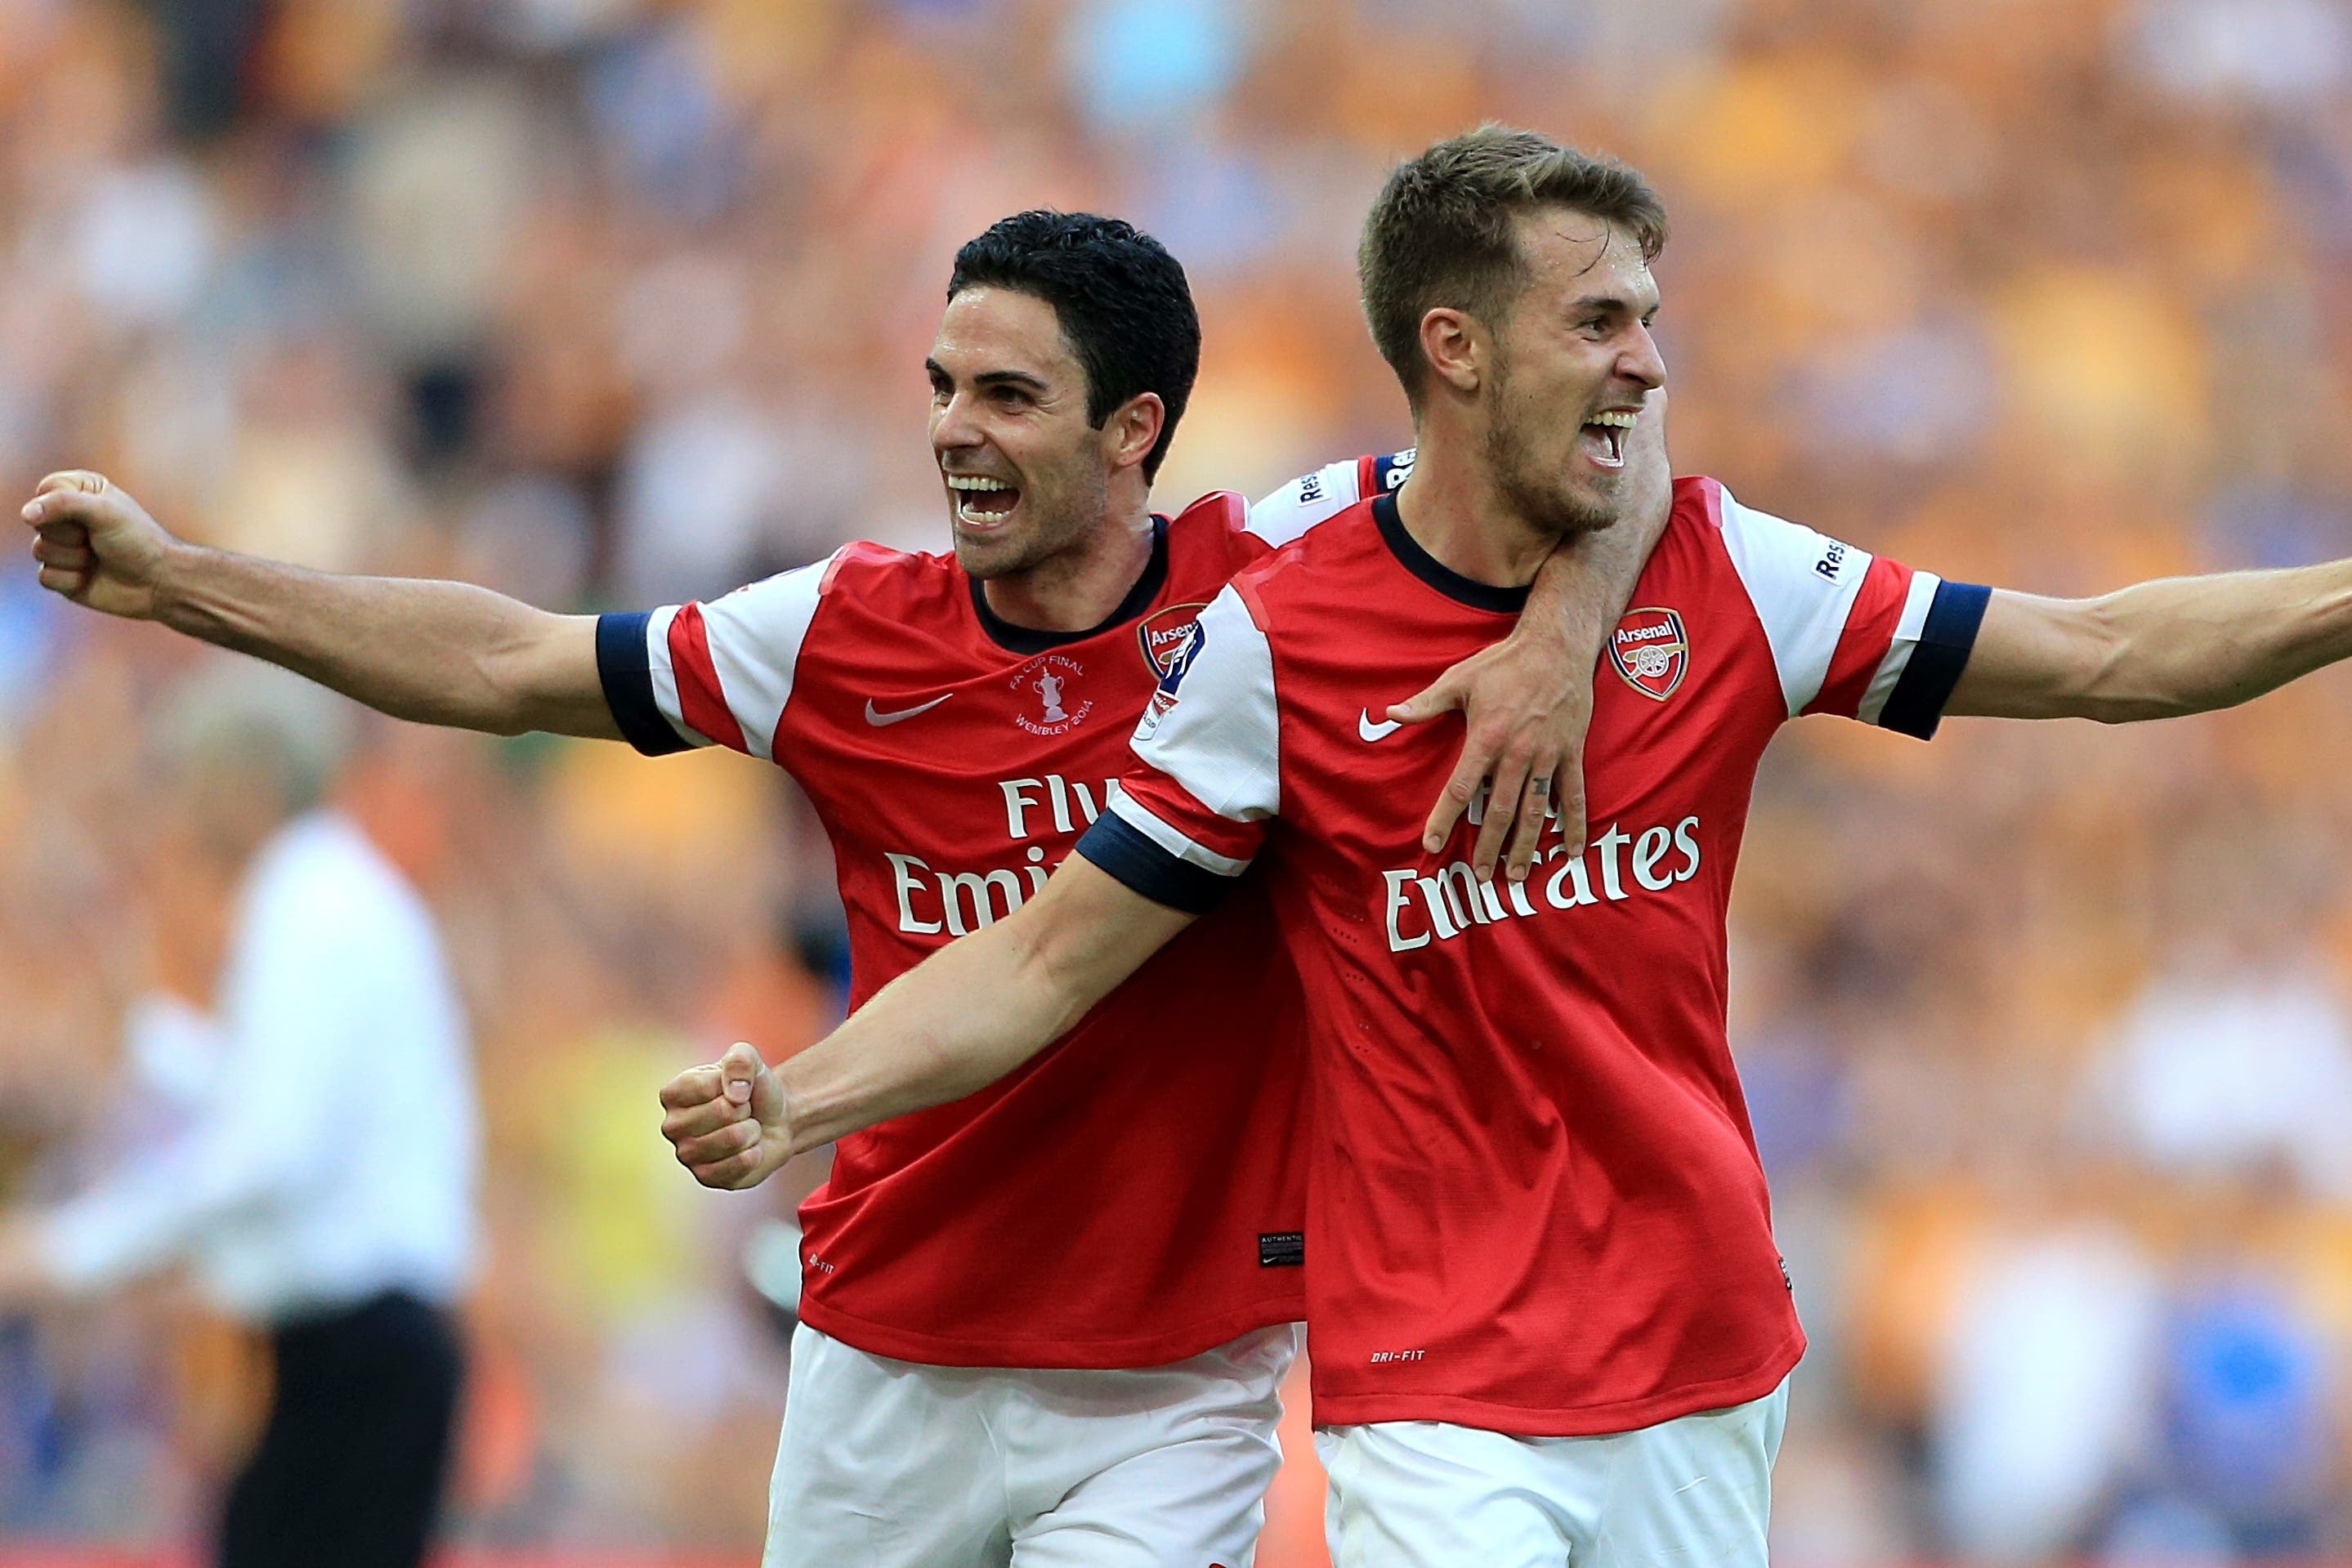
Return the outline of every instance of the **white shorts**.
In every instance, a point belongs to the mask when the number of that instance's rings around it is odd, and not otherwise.
[[[1330,1480],[1325,1525],[1335,1568],[1630,1568],[1648,1564],[1706,1564],[1712,1568],[1766,1568],[1770,1473],[1786,1420],[1786,1381],[1772,1395],[1726,1409],[1697,1413],[1626,1433],[1577,1437],[1521,1437],[1440,1422],[1395,1422],[1318,1428],[1315,1442]]]
[[[1181,1363],[1132,1370],[1043,1370],[943,1367],[895,1360],[856,1349],[802,1323],[793,1335],[788,1401],[772,1481],[764,1568],[1247,1568],[1263,1522],[1265,1492],[1278,1466],[1279,1388],[1300,1346],[1296,1324],[1259,1330]]]

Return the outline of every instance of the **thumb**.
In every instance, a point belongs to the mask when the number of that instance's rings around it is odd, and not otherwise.
[[[764,1061],[755,1048],[745,1042],[739,1041],[732,1045],[720,1060],[719,1066],[723,1098],[737,1105],[746,1104],[751,1100],[756,1081],[765,1068]]]
[[[1390,719],[1407,724],[1423,723],[1464,706],[1464,695],[1450,670],[1420,692],[1402,702],[1391,706],[1386,714]]]

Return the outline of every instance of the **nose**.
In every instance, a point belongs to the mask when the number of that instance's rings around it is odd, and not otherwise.
[[[1636,322],[1630,340],[1618,359],[1617,373],[1652,392],[1662,389],[1667,381],[1666,367],[1653,331],[1647,324]]]
[[[980,444],[983,439],[975,416],[975,400],[964,392],[959,391],[950,394],[944,403],[936,405],[931,423],[931,438],[936,452],[971,448]]]

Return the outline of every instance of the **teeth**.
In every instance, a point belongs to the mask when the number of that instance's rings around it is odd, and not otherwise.
[[[1593,424],[1630,429],[1635,424],[1637,413],[1631,411],[1604,411],[1593,416],[1588,423]]]
[[[960,520],[969,525],[982,527],[991,527],[1003,523],[1009,514],[1003,512],[984,512],[974,510],[967,504],[960,504],[955,510]]]
[[[1001,491],[1010,489],[1013,487],[996,479],[974,476],[947,475],[946,483],[950,489],[964,491]]]

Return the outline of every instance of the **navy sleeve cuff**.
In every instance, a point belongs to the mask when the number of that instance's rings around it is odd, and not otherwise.
[[[650,612],[600,614],[596,629],[596,655],[601,685],[611,711],[625,737],[641,753],[649,756],[667,755],[694,748],[663,716],[654,695],[647,653],[646,633]]]
[[[1076,845],[1076,852],[1133,891],[1152,901],[1184,913],[1198,915],[1211,912],[1223,898],[1233,880],[1186,861],[1170,852],[1113,812],[1104,812],[1091,826]]]
[[[1925,739],[1933,737],[1951,695],[1967,664],[1991,593],[1988,586],[1946,581],[1939,583],[1906,669],[1888,697],[1878,720],[1881,727]]]

